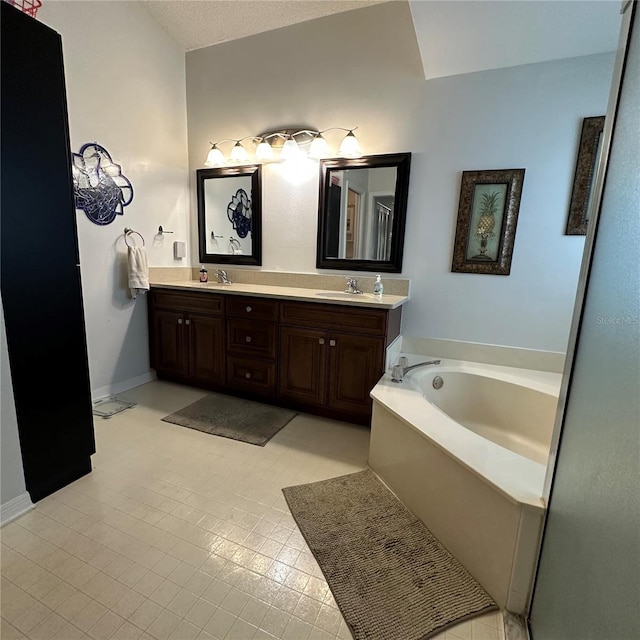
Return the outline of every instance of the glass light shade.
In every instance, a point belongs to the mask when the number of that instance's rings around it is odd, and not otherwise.
[[[271,146],[267,141],[263,140],[264,141],[260,142],[256,149],[256,159],[261,161],[273,159],[274,155],[273,150]]]
[[[230,155],[230,161],[235,162],[245,162],[248,158],[248,154],[246,150],[240,143],[241,142],[237,142],[232,149]]]
[[[349,131],[343,140],[341,144],[339,149],[339,153],[341,156],[354,158],[361,157],[362,151],[360,146],[353,132],[354,131]]]
[[[316,159],[320,159],[326,157],[329,153],[329,149],[328,144],[323,136],[319,133],[314,139],[311,144],[309,150],[309,157]]]
[[[218,147],[214,144],[210,150],[204,165],[208,166],[212,166],[212,167],[224,165],[225,163],[225,159],[223,154]]]
[[[284,143],[281,152],[280,156],[282,160],[291,160],[297,157],[300,152],[299,147],[297,143],[293,138],[288,138]]]

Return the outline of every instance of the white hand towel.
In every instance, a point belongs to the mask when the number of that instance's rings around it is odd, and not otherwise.
[[[146,252],[143,247],[128,247],[128,284],[132,298],[135,299],[137,295],[146,293],[149,289],[149,283],[147,259]]]

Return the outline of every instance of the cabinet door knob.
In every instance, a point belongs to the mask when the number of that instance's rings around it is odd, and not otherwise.
[[[188,319],[186,319],[185,322],[186,325],[190,325],[191,321]]]
[[[178,324],[183,324],[183,319],[181,318],[180,317],[177,321]]]
[[[250,343],[252,341],[252,337],[248,335],[244,337],[246,338],[245,339],[247,343]]]
[[[318,338],[318,343],[320,344],[324,344],[324,338]]]
[[[249,313],[252,311],[252,307],[250,306],[246,306],[246,312]]]
[[[248,379],[252,378],[251,377],[251,372],[246,372],[245,374],[245,378]]]
[[[335,347],[336,345],[336,340],[332,340],[334,339],[330,340],[330,345],[331,347]]]

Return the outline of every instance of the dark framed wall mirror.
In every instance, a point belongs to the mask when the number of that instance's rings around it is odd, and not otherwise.
[[[316,267],[320,268],[401,273],[402,263],[411,154],[407,153],[365,156],[355,159],[329,159],[320,161],[320,187]]]
[[[197,184],[198,232],[200,262],[245,265],[261,265],[261,201],[261,165],[247,165],[245,166],[202,169],[196,171]]]

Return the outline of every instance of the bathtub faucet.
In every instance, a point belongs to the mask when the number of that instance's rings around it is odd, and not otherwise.
[[[397,383],[401,383],[405,375],[411,370],[416,368],[421,367],[440,364],[441,360],[438,359],[415,364],[410,366],[405,366],[402,364],[397,364],[392,367],[392,382]]]

